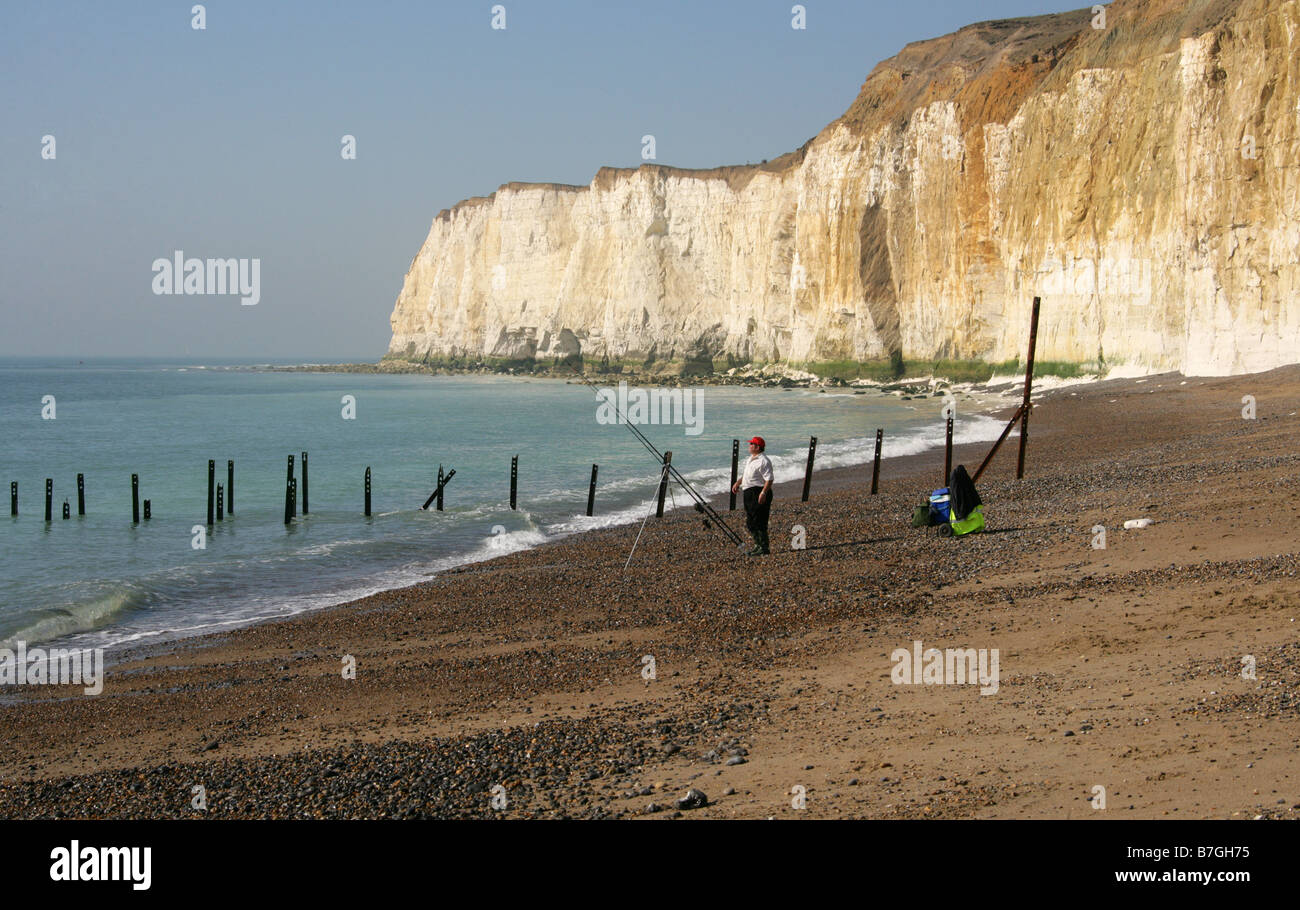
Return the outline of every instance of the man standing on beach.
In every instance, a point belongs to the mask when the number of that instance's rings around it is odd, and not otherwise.
[[[768,524],[772,495],[773,474],[771,462],[764,453],[765,442],[762,437],[756,436],[749,441],[750,456],[745,466],[742,477],[732,486],[732,493],[742,490],[747,527],[756,544],[747,556],[769,555]]]

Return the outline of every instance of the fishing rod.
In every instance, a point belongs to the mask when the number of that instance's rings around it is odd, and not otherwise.
[[[716,527],[736,546],[742,545],[742,539],[725,521],[706,499],[677,469],[671,462],[666,462],[663,453],[631,422],[623,414],[616,402],[607,402],[611,404],[624,426],[628,428],[648,451],[664,466],[666,474],[670,474],[682,486],[695,502],[695,509],[706,516],[705,523]],[[600,389],[584,375],[579,374],[579,378],[601,398]]]

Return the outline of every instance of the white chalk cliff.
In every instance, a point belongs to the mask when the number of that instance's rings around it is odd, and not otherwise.
[[[418,361],[564,358],[725,366],[752,360],[806,363],[887,358],[1009,360],[1023,355],[1032,297],[1042,297],[1038,358],[1210,375],[1264,370],[1300,360],[1300,11],[1297,0],[1115,0],[1101,29],[1091,11],[977,24],[946,37],[912,44],[874,69],[851,108],[800,149],[763,165],[692,171],[650,164],[636,169],[602,169],[587,187],[512,183],[439,213],[409,270],[393,313],[390,357]]]

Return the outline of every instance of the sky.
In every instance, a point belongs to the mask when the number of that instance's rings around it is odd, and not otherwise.
[[[652,2],[537,0],[310,3],[215,1],[204,4],[201,30],[192,3],[3,1],[0,21],[0,356],[378,361],[388,346],[391,312],[405,274],[438,211],[516,180],[587,185],[600,166],[640,166],[643,135],[655,136],[656,164],[695,168],[755,162],[795,150],[848,108],[871,69],[910,42],[943,35],[973,22],[1070,10],[1091,4],[1057,0],[805,0],[804,29],[793,29],[790,0],[656,0]],[[237,294],[155,294],[177,249],[187,258],[257,260],[259,299],[247,306]],[[343,136],[355,137],[355,158],[343,158]]]

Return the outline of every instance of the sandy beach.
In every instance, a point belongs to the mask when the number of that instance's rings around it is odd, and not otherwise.
[[[980,482],[989,533],[953,541],[909,526],[911,508],[941,482],[943,451],[885,462],[879,496],[869,496],[870,466],[816,472],[808,504],[795,483],[777,487],[769,558],[743,558],[687,509],[649,523],[628,569],[623,569],[637,526],[596,531],[439,575],[428,582],[297,618],[182,642],[114,664],[98,698],[70,688],[26,688],[0,710],[0,817],[179,818],[571,817],[594,818],[1288,818],[1300,815],[1300,695],[1300,586],[1293,504],[1300,432],[1300,366],[1213,380],[1168,375],[1064,387],[1035,396],[1026,480],[1016,482],[1014,436]],[[1000,679],[991,695],[974,685],[895,684],[890,654],[919,640],[925,648],[998,649]],[[954,459],[975,470],[988,445],[958,446]],[[691,787],[707,795],[707,806],[676,807]],[[1242,419],[1243,395],[1256,398],[1257,419]],[[793,525],[805,528],[807,549],[791,549]],[[1094,526],[1105,526],[1106,548],[1094,548]],[[1256,679],[1242,678],[1244,657],[1253,658]],[[1154,521],[1145,530],[1122,529],[1138,517]],[[345,657],[355,658],[355,679],[344,678]],[[192,806],[201,785],[207,808]],[[728,516],[743,535],[743,513]]]

